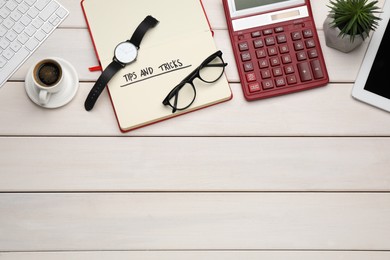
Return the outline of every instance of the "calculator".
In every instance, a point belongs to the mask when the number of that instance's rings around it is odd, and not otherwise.
[[[329,81],[327,70],[316,29],[309,0],[222,0],[233,50],[242,87],[245,98],[249,101],[271,97],[327,85]]]

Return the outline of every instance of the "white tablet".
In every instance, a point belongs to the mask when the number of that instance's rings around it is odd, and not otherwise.
[[[352,96],[357,99],[364,102],[387,111],[390,112],[390,64],[390,26],[389,22],[390,14],[390,0],[386,0],[381,15],[382,20],[379,21],[379,25],[377,29],[373,34],[361,66],[352,91]]]

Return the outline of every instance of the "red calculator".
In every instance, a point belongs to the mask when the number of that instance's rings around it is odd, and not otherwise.
[[[222,0],[233,50],[245,98],[250,101],[304,90],[326,85],[329,79],[314,21],[309,0]]]

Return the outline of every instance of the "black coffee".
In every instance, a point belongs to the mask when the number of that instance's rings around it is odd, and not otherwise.
[[[52,62],[46,62],[42,64],[41,64],[37,70],[37,74],[36,74],[38,78],[44,85],[49,86],[55,85],[60,79],[61,77],[61,70],[58,65]]]

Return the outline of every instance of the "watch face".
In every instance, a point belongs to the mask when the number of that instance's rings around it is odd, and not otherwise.
[[[128,42],[123,42],[119,44],[116,46],[114,53],[117,60],[122,63],[127,64],[135,60],[137,56],[137,49],[132,43]]]

